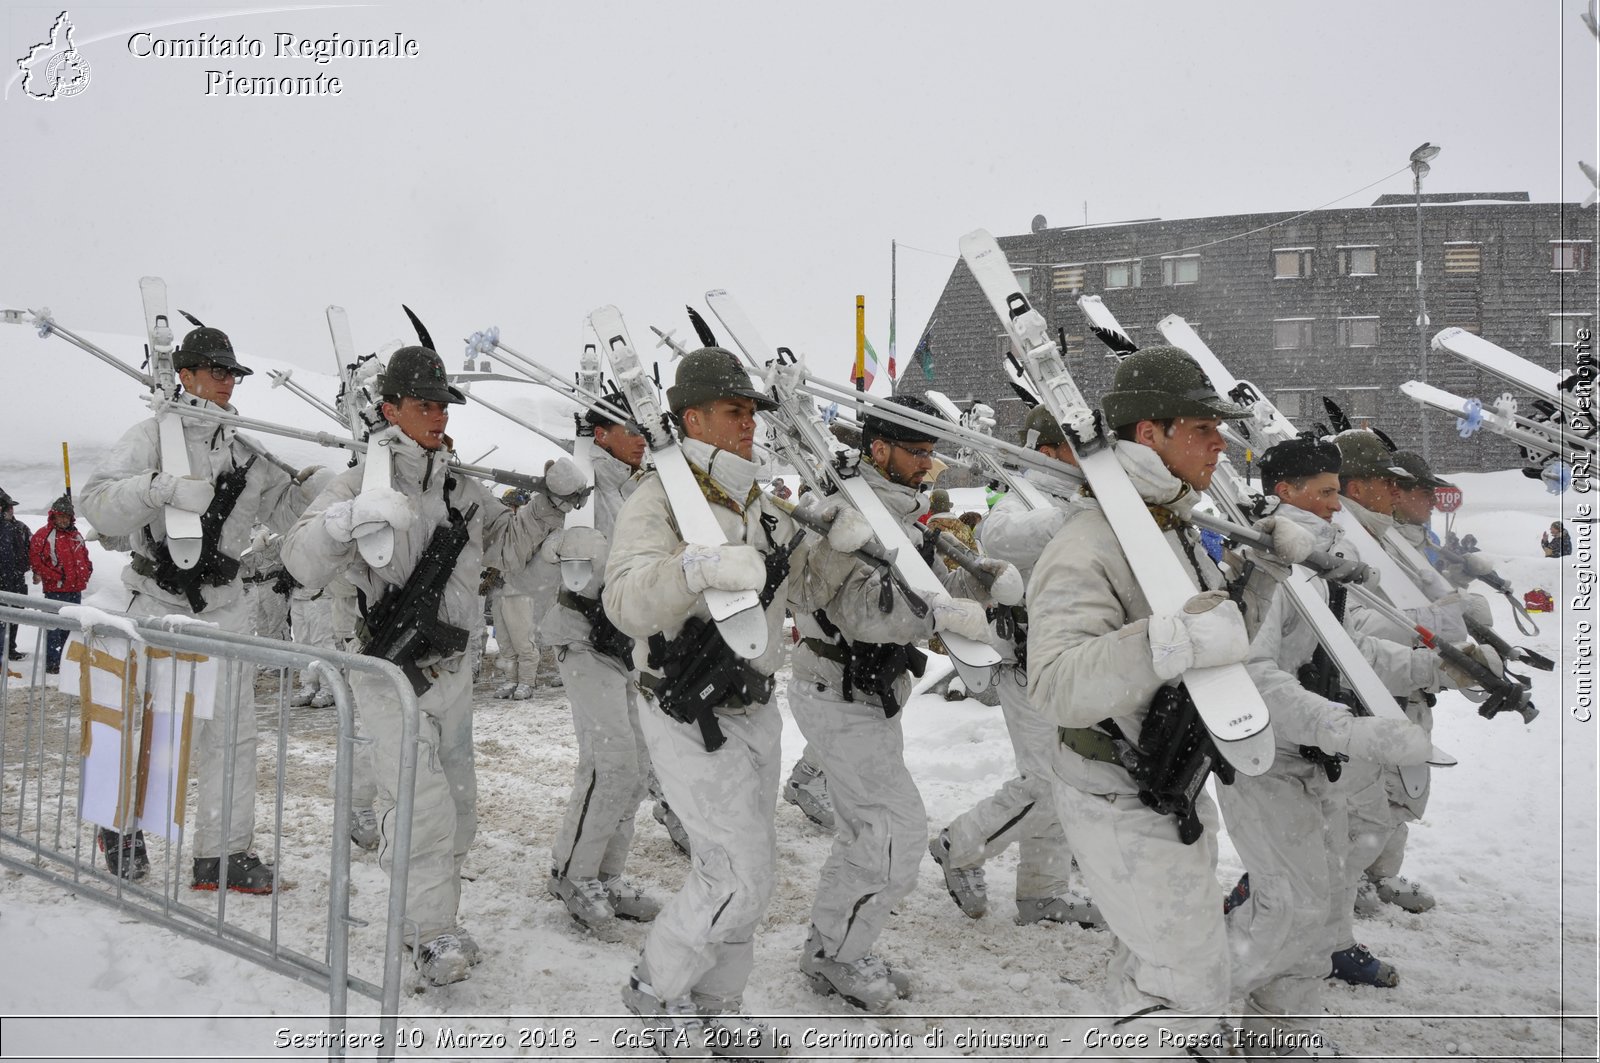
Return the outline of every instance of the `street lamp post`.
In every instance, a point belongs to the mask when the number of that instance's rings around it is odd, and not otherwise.
[[[1416,210],[1416,248],[1415,281],[1417,300],[1417,330],[1419,346],[1419,378],[1424,383],[1428,383],[1428,344],[1427,329],[1430,322],[1426,310],[1423,268],[1421,180],[1431,171],[1428,163],[1440,153],[1440,147],[1426,142],[1410,153],[1410,166],[1413,173]],[[1429,417],[1426,411],[1421,411],[1421,450],[1424,460],[1431,462],[1429,427]]]

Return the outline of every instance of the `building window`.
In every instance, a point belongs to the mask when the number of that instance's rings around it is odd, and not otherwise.
[[[1589,269],[1591,248],[1588,242],[1573,242],[1557,241],[1552,243],[1552,270],[1559,272],[1581,272]]]
[[[1312,276],[1312,248],[1283,248],[1274,250],[1273,254],[1275,279],[1305,278]]]
[[[1309,318],[1276,319],[1273,324],[1274,340],[1274,349],[1287,350],[1310,348],[1312,341],[1312,327],[1313,319]]]
[[[1294,423],[1306,415],[1306,401],[1311,397],[1311,392],[1307,390],[1281,390],[1274,393],[1274,404],[1287,420]]]
[[[1106,263],[1104,273],[1104,287],[1108,289],[1136,287],[1141,286],[1141,264],[1139,259]]]
[[[1082,265],[1059,266],[1052,271],[1052,287],[1055,292],[1064,293],[1077,293],[1083,290],[1085,282],[1085,269]]]
[[[1013,272],[1018,290],[1022,295],[1031,297],[1031,289],[1032,271],[1029,269],[1014,269]]]
[[[1200,255],[1194,255],[1172,256],[1162,258],[1162,284],[1168,286],[1198,283],[1200,272]]]
[[[1341,247],[1339,251],[1339,268],[1341,275],[1352,276],[1372,276],[1377,274],[1377,247]]]
[[[1444,256],[1444,273],[1449,274],[1477,274],[1481,272],[1481,246],[1475,244],[1446,245]]]
[[[1579,330],[1591,330],[1591,318],[1589,314],[1550,314],[1549,341],[1552,346],[1570,346],[1577,342]]]
[[[1378,316],[1373,316],[1338,318],[1337,323],[1337,341],[1339,346],[1351,348],[1374,347],[1378,345]]]

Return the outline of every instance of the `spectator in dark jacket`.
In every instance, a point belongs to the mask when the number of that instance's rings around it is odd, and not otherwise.
[[[1563,557],[1572,554],[1572,544],[1570,535],[1559,520],[1552,523],[1549,530],[1541,536],[1541,544],[1545,557]]]
[[[36,581],[41,582],[45,598],[79,605],[92,572],[92,565],[83,539],[75,524],[75,512],[70,494],[63,494],[51,505],[47,525],[32,536],[29,555]],[[59,674],[61,652],[67,636],[65,629],[52,629],[48,632],[46,651],[46,673]]]
[[[27,593],[26,576],[29,568],[28,547],[30,532],[26,525],[16,519],[14,515],[15,500],[0,489],[0,590],[22,594]],[[19,660],[25,655],[17,650],[18,626],[10,625],[5,639],[10,660]]]

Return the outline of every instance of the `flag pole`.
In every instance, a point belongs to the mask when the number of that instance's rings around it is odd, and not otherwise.
[[[891,239],[891,301],[888,355],[888,371],[891,382],[891,394],[896,390],[896,327],[897,305],[897,241]]]
[[[865,354],[864,295],[858,294],[856,298],[856,330],[854,376],[857,391],[865,392]]]

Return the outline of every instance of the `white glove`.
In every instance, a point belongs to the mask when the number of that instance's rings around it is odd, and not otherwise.
[[[1174,679],[1192,668],[1212,667],[1242,662],[1248,653],[1249,643],[1243,618],[1236,604],[1222,591],[1206,591],[1191,597],[1177,614],[1156,614],[1149,619],[1147,633],[1151,649],[1153,670],[1163,680]]]
[[[545,488],[548,493],[557,498],[565,498],[579,494],[590,485],[579,468],[569,457],[563,456],[550,463],[545,472]]]
[[[1455,648],[1476,662],[1485,666],[1497,676],[1504,675],[1504,664],[1502,658],[1492,647],[1474,642],[1467,641],[1455,644]],[[1467,669],[1451,663],[1441,655],[1439,659],[1440,670],[1449,681],[1452,686],[1458,689],[1481,686],[1480,682]]]
[[[574,527],[554,534],[548,538],[556,540],[555,553],[558,560],[584,560],[592,562],[597,569],[603,569],[609,552],[609,545],[605,535],[597,529],[585,527]]]
[[[978,602],[964,598],[954,598],[942,593],[927,595],[935,631],[959,636],[978,641],[986,641],[990,633],[986,610]]]
[[[1009,562],[996,558],[984,558],[980,566],[995,577],[989,589],[989,595],[996,604],[1007,606],[1019,605],[1024,599],[1026,587],[1016,567]]]
[[[1493,616],[1487,600],[1483,595],[1466,591],[1459,592],[1464,617],[1486,628],[1493,626]]]
[[[1490,574],[1495,569],[1492,563],[1480,553],[1472,553],[1464,556],[1462,567],[1463,571],[1466,575],[1474,578]]]
[[[873,530],[865,518],[851,508],[836,503],[828,508],[835,511],[829,519],[828,536],[829,546],[837,552],[847,554],[852,553],[864,546],[874,538]]]
[[[1303,563],[1316,548],[1316,538],[1294,521],[1274,514],[1259,521],[1254,525],[1254,530],[1271,536],[1272,541],[1271,550],[1282,561],[1292,564]]]
[[[412,525],[413,515],[407,496],[392,488],[377,488],[365,491],[353,498],[333,504],[323,514],[324,524],[330,536],[339,542],[349,542],[387,526],[401,533]]]
[[[1404,610],[1414,624],[1421,625],[1440,638],[1453,643],[1468,640],[1470,636],[1465,625],[1460,599],[1455,595],[1450,595],[1425,606]]]
[[[759,591],[764,587],[767,576],[764,558],[756,548],[745,544],[726,544],[715,546],[691,543],[686,545],[680,559],[690,593],[698,594],[713,588],[730,592]]]
[[[303,485],[315,475],[323,469],[322,465],[312,465],[301,469],[293,476],[293,482],[297,485]]]
[[[1319,747],[1326,751],[1344,753],[1354,759],[1385,765],[1408,766],[1426,764],[1432,755],[1433,745],[1427,731],[1407,719],[1368,717],[1354,717],[1349,720],[1342,744],[1343,748],[1331,749],[1319,742]]]
[[[171,505],[190,512],[202,514],[208,509],[214,495],[214,484],[202,478],[191,476],[176,477],[168,473],[159,473],[152,483],[152,496],[158,505]]]

